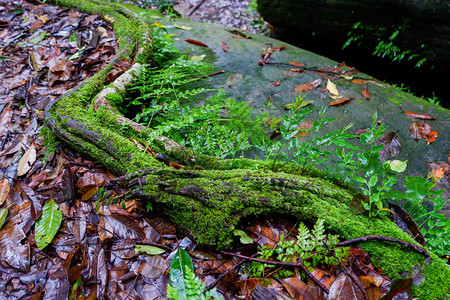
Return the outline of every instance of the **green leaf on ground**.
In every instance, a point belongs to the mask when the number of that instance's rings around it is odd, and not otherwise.
[[[62,221],[62,212],[60,211],[57,202],[56,204],[52,198],[51,201],[44,205],[42,214],[36,222],[35,231],[35,238],[37,247],[41,250],[45,248],[51,242],[58,231]]]
[[[181,299],[186,299],[186,288],[187,290],[186,284],[189,280],[186,275],[187,270],[190,270],[191,273],[194,273],[193,263],[189,255],[186,251],[179,247],[176,254],[172,259],[170,269],[170,283],[172,287],[178,291]]]
[[[157,255],[161,254],[165,252],[165,250],[154,246],[144,245],[135,245],[135,253],[138,254],[139,252],[143,252],[150,255]]]

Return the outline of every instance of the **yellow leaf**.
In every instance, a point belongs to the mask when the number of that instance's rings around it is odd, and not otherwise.
[[[327,84],[327,86],[326,87],[328,92],[335,96],[339,96],[339,93],[335,84],[328,79]]]
[[[17,176],[21,176],[25,174],[30,170],[36,159],[36,150],[33,144],[30,147],[24,154],[18,163]]]
[[[186,30],[191,30],[192,28],[193,27],[189,27],[180,25],[174,24],[174,27],[179,29]]]

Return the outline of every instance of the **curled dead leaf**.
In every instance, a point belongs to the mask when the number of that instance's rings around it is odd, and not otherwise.
[[[293,91],[300,92],[309,91],[314,89],[318,87],[322,80],[323,79],[319,78],[312,82],[299,85],[295,87],[294,87]]]
[[[270,83],[268,84],[271,86],[276,87],[280,85],[281,81],[279,80],[274,81],[276,82]]]
[[[435,141],[438,136],[438,133],[435,131],[430,131],[426,136],[426,138],[425,136],[428,145],[433,142]]]
[[[337,99],[333,101],[328,105],[330,106],[334,106],[346,103],[355,98],[351,97],[346,97],[348,98],[343,98]]]
[[[436,117],[428,115],[428,114],[421,113],[417,113],[410,111],[403,111],[403,113],[411,117],[419,119],[428,120],[432,120],[436,119]]]
[[[221,47],[224,52],[227,53],[230,49],[228,44],[222,41],[223,42],[220,42]]]
[[[363,87],[362,91],[362,95],[365,99],[370,100],[371,96],[369,91],[367,87],[367,85]]]

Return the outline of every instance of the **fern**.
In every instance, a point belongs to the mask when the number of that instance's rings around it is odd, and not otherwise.
[[[341,262],[344,262],[349,250],[349,247],[336,248],[338,241],[338,236],[330,234],[326,235],[325,232],[324,221],[319,219],[312,230],[308,229],[303,223],[299,224],[296,240],[286,240],[283,234],[275,247],[265,246],[259,249],[259,258],[267,260],[275,258],[279,261],[284,262],[296,262],[296,258],[300,258],[305,266],[312,272],[312,266],[316,267],[320,265],[337,265]],[[274,267],[270,265],[257,262],[252,262],[251,267],[253,277],[264,277],[267,268]],[[292,275],[292,271],[284,269],[275,273],[275,277],[285,278]]]

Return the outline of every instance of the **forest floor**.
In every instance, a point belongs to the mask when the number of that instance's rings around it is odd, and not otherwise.
[[[4,1],[0,7],[0,82],[0,208],[4,209],[0,215],[0,221],[5,220],[0,231],[0,298],[64,299],[70,291],[72,297],[85,296],[92,299],[115,295],[116,299],[163,299],[169,279],[168,271],[171,259],[179,246],[187,250],[193,259],[196,272],[210,288],[217,287],[220,294],[227,298],[248,298],[253,291],[253,299],[266,299],[277,296],[289,299],[307,292],[314,299],[323,299],[323,291],[311,280],[304,282],[295,276],[282,280],[251,278],[242,266],[249,265],[248,260],[209,249],[203,249],[177,230],[166,218],[148,213],[138,200],[129,196],[127,190],[110,183],[115,176],[93,161],[58,143],[44,127],[43,111],[46,104],[101,69],[115,53],[117,46],[114,33],[108,23],[97,15],[90,15],[33,1],[20,1],[19,5],[12,1]],[[251,244],[237,244],[233,252],[254,257],[258,246],[275,246],[282,236],[295,236],[297,232],[292,221],[269,219],[254,221],[243,228],[253,240]],[[248,1],[205,1],[191,16],[201,18],[218,19],[219,24],[257,31],[259,27],[252,25],[247,10]],[[35,239],[35,225],[42,212],[42,208],[51,198],[58,204],[63,216],[62,224],[52,243],[43,250],[38,249]],[[357,271],[359,277],[370,277],[378,294],[387,292],[391,280],[379,274],[381,270],[373,268],[369,257],[358,248],[352,248],[349,259],[352,263],[349,272]],[[313,276],[329,289],[339,275],[336,268],[314,268]],[[161,248],[164,253],[160,255],[136,254],[135,243]],[[123,60],[108,81],[112,81],[132,63]],[[352,288],[357,281],[347,281],[340,283]],[[194,0],[187,7],[189,12],[193,10]],[[270,285],[256,287],[264,281]]]

